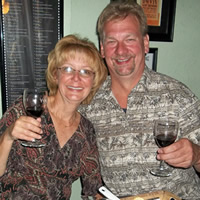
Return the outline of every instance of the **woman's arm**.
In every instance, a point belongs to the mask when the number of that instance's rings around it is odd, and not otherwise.
[[[39,139],[40,137],[41,136],[36,133],[41,133],[40,123],[41,119],[39,118],[36,120],[30,117],[25,116],[24,117],[25,113],[22,101],[22,97],[21,95],[14,103],[4,114],[0,121],[0,176],[2,176],[5,172],[8,160],[9,155],[13,144],[14,140],[20,139],[27,140],[31,141],[34,138]]]
[[[0,137],[0,175],[1,177],[4,173],[6,169],[7,162],[10,151],[14,140],[8,135],[11,135],[7,132],[9,132],[9,127]]]
[[[40,125],[41,119],[42,118],[38,118],[37,120],[31,117],[27,116],[20,116],[18,119],[5,129],[5,130],[0,136],[0,175],[1,177],[4,173],[5,172],[9,154],[11,150],[13,142],[18,139],[24,140],[31,141],[34,139],[39,139],[41,138],[40,134],[42,133],[41,124]]]

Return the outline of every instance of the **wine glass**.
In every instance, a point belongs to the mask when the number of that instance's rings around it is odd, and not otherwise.
[[[159,119],[154,121],[154,138],[156,143],[158,147],[165,147],[171,145],[176,140],[178,132],[178,123],[176,120],[168,119]],[[164,163],[164,162],[162,159],[160,162],[160,166],[155,168],[151,169],[150,173],[156,176],[167,177],[171,175],[171,170],[170,168],[166,166],[165,168]]]
[[[23,94],[23,104],[27,115],[32,117],[36,119],[36,118],[40,117],[45,109],[47,102],[47,91],[41,89],[29,88],[25,88]],[[42,142],[40,138],[40,140],[36,139],[35,141],[28,141],[22,140],[20,144],[26,147],[41,147],[45,146],[45,143]]]

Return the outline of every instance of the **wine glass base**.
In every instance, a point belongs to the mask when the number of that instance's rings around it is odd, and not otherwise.
[[[31,147],[38,148],[46,146],[46,144],[45,143],[41,143],[41,141],[39,140],[35,140],[35,142],[29,141],[21,141],[21,145],[25,147]]]
[[[170,170],[166,168],[163,169],[158,168],[150,170],[150,173],[155,176],[164,177],[168,177],[172,175],[172,174],[171,170]]]

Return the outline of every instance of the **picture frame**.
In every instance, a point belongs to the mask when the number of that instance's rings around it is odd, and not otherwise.
[[[145,62],[146,66],[155,71],[157,71],[157,62],[158,52],[158,48],[150,48],[149,51],[150,52],[146,54],[145,58]]]
[[[150,39],[150,41],[158,41],[169,42],[173,42],[174,30],[175,19],[176,7],[176,0],[162,0],[161,17],[160,21],[161,21],[159,26],[148,26],[148,32]]]
[[[158,41],[169,42],[173,42],[174,30],[175,19],[176,7],[176,1],[178,0],[160,0],[161,6],[160,20],[160,24],[158,25],[149,25],[148,28],[148,33],[150,37],[150,41]],[[150,5],[153,4],[153,1],[145,1],[145,5],[148,7],[148,4],[150,4],[149,7],[153,6],[155,5]],[[132,0],[134,1],[141,5],[143,7],[141,2],[143,1],[141,0]],[[117,0],[112,0],[109,2],[113,2]],[[147,20],[148,22],[148,18],[147,16]]]

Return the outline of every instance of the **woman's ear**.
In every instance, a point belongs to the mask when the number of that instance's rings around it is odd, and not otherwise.
[[[55,83],[58,84],[58,70],[55,70],[53,74],[53,78]]]

